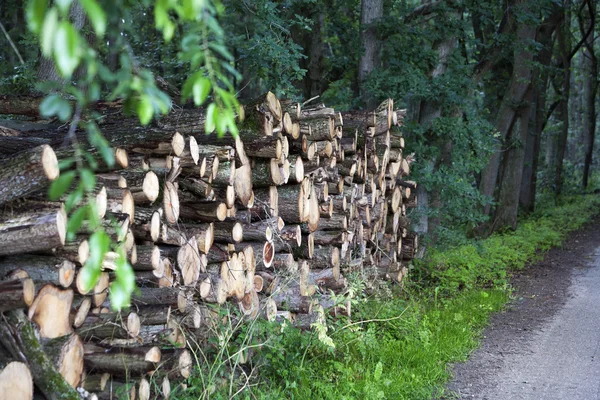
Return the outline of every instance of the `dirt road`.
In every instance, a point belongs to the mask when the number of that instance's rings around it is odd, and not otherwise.
[[[460,398],[464,399],[507,400],[592,400],[600,398],[600,221],[596,220],[585,229],[571,236],[562,248],[551,250],[542,261],[514,276],[515,299],[506,311],[495,316],[486,330],[482,346],[474,352],[466,363],[458,364],[453,368],[455,378],[447,387],[456,395],[448,394],[445,399]]]

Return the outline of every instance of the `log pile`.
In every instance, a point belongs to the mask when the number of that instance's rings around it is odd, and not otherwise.
[[[409,175],[411,158],[403,156],[404,140],[399,130],[405,113],[394,109],[393,100],[385,100],[376,110],[341,113],[320,104],[306,106],[279,99],[270,92],[243,107],[238,114],[240,137],[204,135],[204,110],[178,110],[162,118],[149,128],[139,127],[133,119],[115,113],[99,126],[116,155],[116,167],[101,166],[94,197],[98,214],[114,242],[124,243],[139,289],[133,294],[131,309],[117,313],[112,311],[107,291],[115,277],[116,253],[107,253],[98,284],[91,290],[86,290],[81,269],[89,256],[88,236],[83,233],[66,242],[67,216],[62,203],[44,200],[49,183],[59,176],[57,160],[69,155],[71,150],[58,147],[65,139],[62,131],[1,129],[0,144],[20,142],[22,151],[0,161],[0,312],[5,313],[0,325],[0,388],[23,399],[32,397],[31,376],[20,386],[9,377],[31,375],[37,391],[49,398],[56,398],[55,387],[104,399],[121,390],[131,398],[168,398],[172,388],[190,376],[194,361],[190,346],[206,343],[218,321],[217,308],[226,302],[234,303],[244,317],[284,321],[306,330],[326,315],[351,315],[350,303],[336,304],[331,294],[345,293],[350,274],[359,274],[367,283],[383,279],[401,282],[418,245],[416,236],[410,231],[405,209],[416,206],[415,183],[404,179]],[[87,143],[83,132],[79,142]]]

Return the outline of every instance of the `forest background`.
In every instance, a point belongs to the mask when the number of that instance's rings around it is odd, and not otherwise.
[[[281,1],[225,1],[219,4],[218,22],[224,45],[233,56],[224,72],[241,102],[271,89],[278,97],[305,100],[321,95],[319,101],[341,110],[368,108],[385,98],[392,98],[408,111],[404,134],[408,138],[406,154],[414,153],[413,177],[419,184],[419,209],[413,214],[417,231],[442,244],[455,241],[469,233],[485,234],[517,226],[517,216],[535,209],[536,195],[587,187],[594,158],[598,76],[595,49],[597,7],[595,0],[569,1],[547,0],[471,1],[295,0]],[[101,1],[110,19],[117,19],[118,30],[107,31],[102,39],[84,33],[107,66],[105,74],[132,80],[138,70],[148,71],[179,89],[190,74],[180,47],[187,34],[184,24],[173,25],[172,40],[164,41],[151,2],[119,2]],[[0,4],[0,18],[4,33],[0,50],[0,94],[14,95],[49,89],[38,82],[59,79],[52,63],[40,55],[39,45],[28,26],[22,1],[8,0]],[[92,31],[83,14],[70,17],[85,30]],[[101,92],[107,87],[92,88]]]

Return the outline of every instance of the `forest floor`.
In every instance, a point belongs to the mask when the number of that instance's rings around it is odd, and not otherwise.
[[[484,330],[481,346],[471,354],[467,362],[454,365],[453,372],[454,377],[446,387],[451,394],[444,399],[457,398],[491,400],[500,399],[549,400],[554,399],[587,400],[600,399],[600,355],[597,351],[600,347],[600,219],[597,218],[583,229],[571,235],[561,247],[550,250],[541,261],[515,273],[512,278],[513,300],[504,311],[493,316],[488,327]]]

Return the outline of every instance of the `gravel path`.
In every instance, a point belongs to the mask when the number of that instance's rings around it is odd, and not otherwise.
[[[482,346],[474,352],[466,363],[455,365],[453,369],[455,379],[449,383],[448,389],[454,393],[446,395],[445,399],[459,398],[464,399],[507,400],[511,399],[528,400],[591,400],[600,399],[600,275],[600,221],[596,221],[585,229],[571,236],[561,249],[552,249],[542,261],[515,275],[512,281],[515,291],[515,300],[505,311],[493,317],[490,325],[485,331]]]

